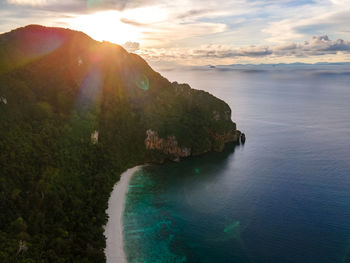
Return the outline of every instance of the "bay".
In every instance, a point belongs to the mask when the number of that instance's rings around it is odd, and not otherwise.
[[[135,174],[130,183],[124,215],[124,231],[125,249],[129,262],[224,262],[232,263],[257,262],[350,262],[350,82],[350,75],[340,71],[320,71],[316,69],[296,69],[221,70],[217,69],[183,70],[161,71],[162,75],[173,81],[189,83],[192,88],[205,90],[227,102],[232,110],[232,118],[247,137],[246,144],[228,148],[223,153],[212,153],[199,157],[195,157],[175,163],[145,167]]]

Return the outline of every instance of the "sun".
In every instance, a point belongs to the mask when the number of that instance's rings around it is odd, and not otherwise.
[[[65,22],[69,28],[85,32],[87,34],[96,40],[101,41],[109,41],[118,44],[123,44],[128,41],[139,42],[140,40],[140,31],[136,27],[121,22],[122,13],[118,11],[104,11],[86,15],[82,15],[67,19]]]

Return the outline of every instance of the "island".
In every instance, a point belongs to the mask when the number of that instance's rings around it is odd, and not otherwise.
[[[192,89],[188,84],[172,83],[151,68],[140,56],[128,52],[120,46],[112,43],[95,41],[84,33],[61,28],[53,28],[36,25],[30,25],[0,35],[0,244],[0,262],[106,262],[104,251],[106,243],[103,233],[107,220],[106,211],[110,194],[121,173],[129,168],[146,163],[161,163],[167,160],[177,161],[190,156],[200,155],[210,151],[222,151],[227,143],[239,143],[242,134],[231,119],[231,109],[225,102],[204,91]]]

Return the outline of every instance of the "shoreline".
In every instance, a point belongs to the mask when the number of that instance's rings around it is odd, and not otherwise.
[[[124,251],[123,234],[123,220],[122,220],[125,204],[126,195],[127,193],[130,180],[135,172],[143,166],[136,166],[125,171],[120,175],[120,179],[114,186],[108,201],[108,207],[106,211],[108,218],[107,225],[106,223],[104,234],[106,238],[106,246],[105,250],[106,259],[106,263],[127,263],[126,255]]]

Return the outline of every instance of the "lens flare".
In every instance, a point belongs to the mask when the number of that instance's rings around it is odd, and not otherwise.
[[[143,73],[136,81],[136,83],[137,87],[145,91],[149,89],[149,80]]]
[[[98,67],[94,66],[87,72],[87,73],[85,77],[82,82],[77,99],[77,107],[80,108],[89,108],[95,105],[96,103],[102,87],[102,75]]]

